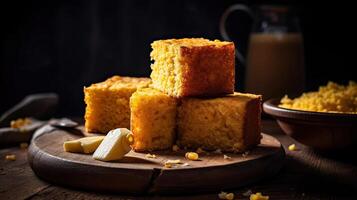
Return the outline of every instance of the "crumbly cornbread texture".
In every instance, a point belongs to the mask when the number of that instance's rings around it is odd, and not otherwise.
[[[299,97],[292,99],[290,99],[287,95],[282,98],[279,107],[298,110],[321,112],[342,113],[346,113],[357,114],[357,83],[352,81],[351,80],[347,86],[337,84],[333,82],[328,82],[327,86],[321,86],[318,91],[304,93]]]
[[[175,138],[176,115],[177,105],[176,99],[162,92],[152,88],[143,88],[145,89],[140,89],[133,94],[130,99],[131,119],[131,130],[134,136],[134,143],[133,148],[137,151],[145,151],[160,150],[169,148],[173,145]]]
[[[151,76],[153,82],[152,87],[160,90],[172,96],[178,97],[193,96],[211,96],[234,93],[235,71],[235,50],[234,43],[230,42],[223,42],[216,40],[212,41],[201,38],[185,38],[183,39],[171,39],[154,41],[151,45],[153,50],[150,55],[154,62],[151,66],[152,71]]]
[[[261,121],[260,117],[261,111],[261,95],[235,93],[234,94],[221,97],[208,99],[190,98],[182,99],[182,103],[178,108],[178,144],[183,147],[194,148],[201,148],[207,150],[214,150],[219,149],[228,152],[242,152],[260,143],[261,135]]]
[[[101,83],[92,84],[90,87],[85,87],[84,90],[86,107],[85,116],[85,128],[87,132],[107,133],[111,130],[117,128],[130,128],[130,115],[129,98],[138,88],[147,87],[152,81],[148,78],[140,78],[128,77],[114,76]]]

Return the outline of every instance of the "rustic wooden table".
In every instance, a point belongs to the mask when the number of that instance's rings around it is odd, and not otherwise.
[[[265,195],[269,195],[271,200],[278,199],[357,199],[354,194],[357,190],[357,159],[353,152],[347,152],[337,155],[324,155],[320,154],[284,135],[275,122],[271,120],[263,120],[263,132],[275,136],[283,144],[286,151],[286,160],[283,169],[274,177],[266,179],[260,182],[230,191],[235,193],[236,199],[250,199],[242,194],[248,190],[255,192],[261,192]],[[43,181],[36,177],[27,163],[27,151],[17,147],[0,149],[0,199],[218,199],[217,193],[188,195],[182,196],[128,196],[117,194],[100,194],[88,191],[82,191],[71,188],[65,188],[57,185],[53,185]],[[14,161],[9,161],[4,159],[6,154],[15,154],[18,158]],[[297,151],[290,151],[286,149],[292,142],[296,144],[299,150]]]

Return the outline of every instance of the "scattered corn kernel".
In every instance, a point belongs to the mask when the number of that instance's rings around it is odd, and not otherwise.
[[[264,196],[259,192],[255,194],[251,194],[250,196],[250,200],[269,200],[269,196]]]
[[[232,157],[225,155],[223,155],[223,158],[226,159],[232,159]]]
[[[235,194],[231,193],[222,192],[218,194],[219,199],[232,200],[234,199],[234,195]]]
[[[188,152],[185,154],[185,158],[191,160],[195,161],[199,160],[199,155],[195,152]]]
[[[179,164],[183,164],[181,160],[177,159],[178,160],[168,160],[164,163],[164,167],[169,168],[173,168],[171,167],[175,166]]]
[[[16,155],[12,154],[8,154],[10,155],[6,155],[5,159],[7,160],[14,161],[16,160]]]
[[[177,146],[179,145],[173,145],[172,148],[173,151],[176,152],[180,150],[181,149]]]
[[[28,143],[27,143],[23,142],[25,143],[20,143],[20,147],[21,149],[25,149],[28,148]]]
[[[10,127],[13,128],[20,128],[24,126],[28,125],[32,123],[30,119],[28,118],[18,118],[20,119],[12,120],[10,123]]]
[[[154,158],[154,159],[158,157],[154,154],[151,154],[149,153],[145,155],[147,156],[145,157],[150,158]]]
[[[295,144],[290,144],[292,145],[289,145],[288,149],[291,151],[296,151],[297,149]]]

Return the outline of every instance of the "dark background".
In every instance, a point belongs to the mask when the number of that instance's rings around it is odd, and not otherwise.
[[[318,85],[325,84],[329,80],[335,81],[346,84],[349,80],[356,80],[356,39],[355,23],[356,13],[353,6],[333,3],[312,5],[307,1],[297,3],[293,1],[219,1],[177,0],[173,1],[159,0],[140,1],[136,0],[110,1],[90,0],[64,1],[55,0],[51,1],[13,1],[1,4],[0,9],[1,17],[0,92],[0,114],[19,101],[27,94],[41,92],[57,92],[60,96],[61,103],[58,115],[74,115],[78,116],[84,114],[83,87],[95,82],[101,81],[115,74],[133,76],[150,76],[150,43],[155,39],[190,37],[203,37],[211,39],[222,39],[219,33],[218,26],[220,17],[225,9],[229,6],[236,3],[248,3],[251,7],[263,3],[291,5],[296,8],[301,24],[304,37],[306,73],[306,90],[317,89]],[[228,20],[229,33],[234,35],[234,41],[242,52],[246,52],[248,34],[251,28],[249,18],[236,14]],[[237,89],[243,91],[244,66],[237,64]]]

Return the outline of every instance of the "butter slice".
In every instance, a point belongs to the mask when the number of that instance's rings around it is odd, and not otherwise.
[[[89,154],[94,152],[98,147],[103,140],[105,136],[94,136],[90,137],[86,137],[75,140],[69,141],[64,142],[63,147],[66,152],[80,153],[84,153]]]
[[[128,153],[131,149],[130,145],[133,144],[134,141],[132,133],[128,129],[124,128],[120,128],[112,130],[105,136],[105,137],[103,141],[96,150],[93,155],[93,158],[97,160],[106,161],[118,160],[124,157],[124,155]]]

